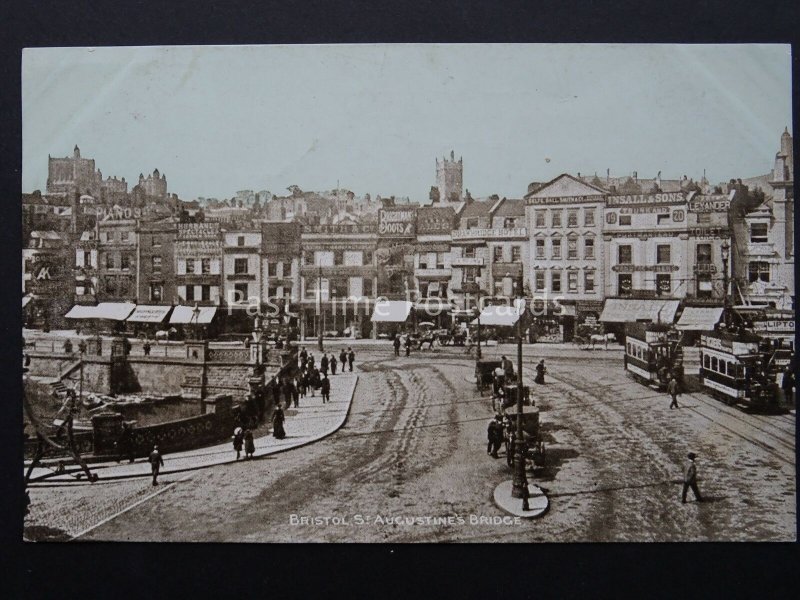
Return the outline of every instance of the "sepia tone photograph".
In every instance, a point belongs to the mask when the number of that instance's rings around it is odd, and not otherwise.
[[[796,541],[794,209],[791,50],[790,45],[522,44],[344,44],[296,45],[26,48],[22,54],[22,352],[24,541],[412,543]]]

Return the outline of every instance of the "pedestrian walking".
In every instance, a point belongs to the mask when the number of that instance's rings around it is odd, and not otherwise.
[[[335,375],[336,374],[337,364],[337,360],[335,356],[335,354],[331,353],[329,363],[331,371],[331,375]],[[342,363],[342,370],[344,370],[344,363]]]
[[[784,370],[781,385],[784,395],[784,402],[790,405],[790,406],[794,404],[795,378],[794,373],[792,369],[792,365],[787,365],[786,369]]]
[[[343,348],[340,352],[339,357],[339,361],[341,365],[341,369],[343,373],[345,369],[345,365],[347,361],[347,353]]]
[[[328,372],[329,362],[327,355],[323,354],[320,360],[320,371],[323,375],[327,375]]]
[[[399,357],[400,355],[401,340],[399,335],[395,335],[393,342],[395,356]]]
[[[348,346],[347,359],[349,367],[349,372],[353,372],[353,365],[355,357],[355,352],[354,354],[353,350],[349,347]],[[344,370],[344,367],[342,367],[342,370]]]
[[[667,385],[667,390],[671,398],[670,409],[675,408],[679,408],[677,401],[677,396],[679,392],[678,382],[674,375],[672,375]]]
[[[308,358],[307,368],[312,371],[315,367],[315,359],[312,353],[309,353]]]
[[[292,400],[294,408],[299,408],[299,390],[296,381],[291,381],[291,388],[290,388]]]
[[[134,463],[134,458],[132,440],[132,432],[129,424],[123,421],[121,433],[115,444],[117,448],[117,455],[116,462],[119,463],[123,457],[127,457],[130,463]]]
[[[299,357],[301,362],[301,364],[307,362],[308,358],[308,353],[305,346],[304,345],[299,353]]]
[[[545,380],[544,377],[547,371],[547,370],[544,364],[543,358],[536,366],[536,376],[534,380],[536,384],[545,384]]]
[[[149,340],[145,340],[143,347],[144,356],[148,356],[150,355],[151,347]]]
[[[682,495],[682,503],[686,503],[686,498],[688,490],[691,488],[694,495],[698,502],[702,502],[703,500],[699,491],[697,483],[697,470],[695,462],[696,454],[690,451],[687,456],[687,461],[684,468],[684,479]]]
[[[498,415],[489,422],[487,429],[487,437],[488,441],[487,448],[487,454],[490,454],[494,458],[499,458],[497,453],[502,443],[503,439],[502,417]]]
[[[308,373],[302,370],[298,375],[298,383],[299,381],[298,390],[301,398],[305,398],[307,394],[308,388]]]
[[[330,402],[330,382],[326,375],[323,375],[323,379],[321,381],[321,391],[323,403]]]
[[[244,430],[240,427],[236,427],[233,434],[232,439],[233,447],[236,452],[236,460],[239,460],[241,451],[242,451],[244,439]]]
[[[153,449],[148,458],[151,466],[152,476],[152,485],[155,486],[157,485],[157,478],[159,474],[161,466],[164,466],[163,458],[158,449],[158,445],[154,445]]]
[[[278,439],[283,439],[287,436],[284,428],[285,416],[283,411],[279,405],[277,405],[273,413],[272,420],[273,432],[273,436]]]
[[[255,450],[254,437],[253,433],[251,429],[248,428],[243,432],[244,448],[246,459],[252,459],[254,455]]]
[[[410,335],[406,335],[405,342],[405,356],[409,358],[410,354],[412,342]]]

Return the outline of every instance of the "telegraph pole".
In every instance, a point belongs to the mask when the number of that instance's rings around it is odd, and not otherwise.
[[[522,346],[523,332],[524,297],[522,293],[523,277],[520,273],[517,286],[516,295],[518,302],[519,315],[517,321],[517,361],[518,365],[516,399],[517,403],[516,440],[514,447],[514,472],[511,495],[515,498],[526,498],[528,489],[528,483],[525,470],[523,417],[523,354]]]

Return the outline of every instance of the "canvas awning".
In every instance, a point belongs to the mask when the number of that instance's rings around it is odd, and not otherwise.
[[[22,308],[25,308],[30,301],[32,300],[32,296],[28,295],[22,297]]]
[[[371,322],[394,322],[399,323],[407,320],[413,307],[413,303],[408,301],[396,301],[386,300],[375,303],[373,314],[371,318]]]
[[[452,311],[454,306],[445,298],[427,298],[416,302],[415,309],[419,311],[428,312],[434,314],[439,314]]]
[[[94,318],[95,314],[96,306],[76,305],[66,313],[65,318],[74,319],[83,319]]]
[[[485,306],[479,316],[470,323],[477,326],[479,318],[481,325],[490,326],[512,326],[517,323],[520,314],[517,307],[505,305]]]
[[[173,311],[169,321],[170,324],[207,324],[212,321],[216,313],[217,307],[198,307],[199,312],[195,318],[194,307],[184,306],[176,306]]]
[[[95,308],[93,318],[123,321],[130,316],[130,315],[136,307],[135,303],[125,302],[118,303],[116,302],[101,302]]]
[[[648,321],[666,323],[673,323],[679,304],[679,300],[639,299],[629,299],[611,298],[606,300],[599,321],[604,322],[617,322],[622,323],[627,322]]]
[[[683,330],[711,331],[721,318],[724,309],[721,307],[685,307],[681,316],[676,324],[676,329]]]
[[[128,322],[147,323],[161,323],[166,317],[172,307],[168,306],[138,305],[127,320]]]

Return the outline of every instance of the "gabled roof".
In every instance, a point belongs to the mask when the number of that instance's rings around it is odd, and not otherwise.
[[[461,219],[473,217],[489,216],[492,207],[496,201],[486,200],[475,200],[466,204],[460,215]]]
[[[504,198],[494,212],[492,216],[507,217],[525,216],[525,202],[521,199],[510,199]]]
[[[525,198],[537,198],[558,197],[581,196],[604,196],[607,192],[601,188],[583,181],[569,174],[563,173],[540,187],[534,192],[525,195]]]

